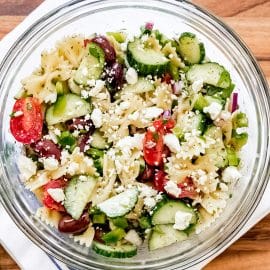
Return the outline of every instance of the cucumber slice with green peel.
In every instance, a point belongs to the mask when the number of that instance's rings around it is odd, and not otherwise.
[[[151,221],[153,225],[172,224],[176,223],[175,222],[175,215],[177,212],[181,212],[193,214],[191,219],[190,224],[195,224],[197,221],[197,216],[193,208],[189,206],[187,206],[184,202],[180,201],[168,200],[166,199],[162,201],[158,203],[158,204],[154,210]]]
[[[181,56],[187,64],[194,64],[201,63],[204,59],[205,55],[205,51],[204,44],[199,42],[195,34],[189,32],[185,32],[183,33],[182,33],[179,39],[179,52]]]
[[[138,199],[138,191],[136,188],[132,188],[125,191],[115,196],[114,196],[107,200],[97,205],[98,208],[109,217],[112,218],[124,216],[132,210],[136,204]]]
[[[97,130],[92,134],[91,139],[90,145],[95,148],[100,149],[102,150],[107,148],[108,146],[107,142],[103,135],[102,134],[102,133]]]
[[[129,258],[135,256],[137,253],[137,248],[135,245],[127,244],[123,244],[119,246],[111,246],[107,245],[94,241],[93,240],[92,249],[98,254],[106,257],[117,258]]]
[[[223,140],[223,134],[221,128],[215,126],[211,126],[205,131],[204,135],[205,137],[209,137],[215,140],[215,143],[210,146],[210,147],[206,149],[206,153],[205,154],[209,156],[211,161],[213,161],[214,165],[219,168],[223,168],[228,165],[228,160],[226,148],[225,148]]]
[[[91,112],[91,107],[89,103],[78,96],[74,94],[69,94],[61,96],[60,96],[55,103],[48,108],[46,112],[46,121],[48,125],[54,125],[60,123],[65,122],[68,120],[82,116],[83,116]]]
[[[215,102],[221,104],[223,107],[226,101],[222,99],[223,98],[217,96],[213,96],[203,95],[200,93],[198,95],[194,104],[193,110],[197,110],[201,112],[203,112],[203,109],[208,106],[212,103]]]
[[[222,66],[216,63],[215,63],[209,62],[211,63],[197,64],[193,65],[187,72],[186,74],[187,80],[191,82],[192,83],[196,81],[201,80],[206,84],[209,84],[218,87],[222,88],[226,88],[230,87],[231,83],[231,80],[229,72]]]
[[[124,87],[122,91],[124,92],[128,92],[132,93],[139,94],[147,92],[154,91],[155,89],[154,85],[151,81],[144,78],[139,78],[137,82],[138,83],[136,83],[132,85],[128,85]]]
[[[231,166],[238,166],[240,162],[240,158],[239,158],[237,153],[234,149],[230,148],[226,148],[228,161],[228,165]]]
[[[234,130],[235,129],[243,127],[248,127],[248,119],[245,113],[241,112],[237,112],[233,114],[232,122]]]
[[[149,240],[149,250],[151,251],[168,246],[177,242],[180,242],[186,240],[188,236],[184,231],[180,231],[173,228],[173,225],[156,225],[152,230]]]
[[[230,145],[237,151],[238,151],[247,143],[248,139],[248,133],[246,132],[239,134],[233,129],[232,132],[232,137],[230,141]]]
[[[127,48],[127,59],[130,65],[131,66],[137,70],[139,74],[146,76],[151,74],[152,75],[161,75],[165,73],[168,69],[169,63],[169,59],[165,57],[165,56],[162,52],[158,52],[150,48],[145,48],[143,43],[142,43],[140,39],[136,39],[132,42],[129,42]]]
[[[95,80],[99,79],[103,71],[104,66],[104,62],[100,62],[100,59],[96,57],[91,54],[89,54],[84,57],[81,62],[79,67],[76,71],[74,75],[74,81],[78,84],[83,85],[87,85],[89,80]]]
[[[97,179],[91,176],[82,175],[80,176],[76,176],[71,179],[68,183],[67,187],[65,189],[65,198],[64,205],[67,212],[69,214],[76,220],[78,220],[82,214],[85,207],[89,201],[97,182]]]

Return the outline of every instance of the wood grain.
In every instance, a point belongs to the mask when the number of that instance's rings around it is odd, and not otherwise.
[[[228,0],[224,1],[216,0],[193,0],[193,2],[198,4],[224,19],[241,37],[248,45],[258,60],[267,79],[270,85],[270,0]],[[270,214],[260,222],[223,253],[205,267],[204,270],[266,270],[270,269]],[[18,24],[43,0],[0,0],[0,39],[2,38]],[[17,270],[20,269],[0,245],[0,270]]]

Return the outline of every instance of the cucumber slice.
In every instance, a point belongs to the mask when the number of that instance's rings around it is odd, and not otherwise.
[[[91,139],[92,137],[90,144],[92,147],[103,150],[104,149],[106,149],[108,145],[107,142],[100,132],[97,130],[92,134]]]
[[[189,32],[185,32],[183,33],[182,33],[179,39],[179,52],[182,57],[187,64],[196,64],[202,62],[205,56],[205,49],[203,43],[200,43],[197,38],[195,34]]]
[[[105,241],[106,244],[113,244],[113,243],[115,244],[125,237],[126,234],[124,229],[122,228],[115,228],[115,229],[109,232],[102,236],[102,240]]]
[[[127,244],[123,244],[119,246],[111,246],[105,245],[101,243],[94,241],[93,242],[92,249],[98,254],[106,257],[117,258],[129,258],[135,256],[137,253],[137,248],[135,245]]]
[[[135,39],[134,42],[129,42],[127,48],[127,59],[130,65],[131,66],[135,68],[139,73],[140,74],[146,76],[150,74],[153,75],[161,75],[165,73],[168,69],[169,63],[169,59],[165,57],[163,53],[155,51],[155,50],[147,48],[145,48],[143,44],[139,39]]]
[[[96,178],[89,176],[82,175],[80,176],[76,176],[72,178],[69,182],[67,187],[65,189],[65,198],[64,205],[67,212],[68,213],[76,220],[78,220],[82,214],[85,207],[89,201],[92,193],[95,187],[97,182]]]
[[[203,64],[196,64],[192,66],[191,67],[186,74],[188,80],[192,83],[198,80],[202,80],[205,84],[209,84],[217,87],[224,88],[228,88],[231,84],[231,80],[229,72],[222,66],[216,63],[205,63]]]
[[[195,113],[193,114],[183,114],[178,120],[178,122],[176,126],[177,127],[181,130],[185,132],[192,132],[193,129],[200,131],[200,133],[201,135],[204,131],[206,127],[206,116],[201,113]]]
[[[48,125],[54,125],[62,122],[85,115],[91,112],[91,107],[89,103],[78,96],[74,94],[68,94],[66,95],[60,96],[54,104],[50,106],[46,112],[46,121]]]
[[[97,207],[109,217],[112,218],[124,216],[132,210],[137,202],[138,196],[138,190],[135,188],[131,189],[129,189],[97,205]]]
[[[192,214],[192,218],[190,222],[190,224],[195,224],[197,221],[197,216],[193,208],[188,206],[184,203],[181,201],[168,200],[164,200],[160,202],[159,202],[155,209],[154,210],[151,221],[153,225],[168,224],[174,224],[175,222],[175,216],[176,212],[183,212]]]
[[[87,81],[90,80],[94,79],[95,80],[99,79],[102,73],[104,66],[104,62],[101,61],[102,57],[98,58],[97,59],[97,54],[94,55],[91,54],[87,55],[83,58],[79,67],[75,73],[74,76],[74,81],[78,84],[83,85],[87,85]]]
[[[55,87],[58,95],[63,95],[68,93],[69,92],[68,90],[68,86],[66,81],[57,81]]]
[[[149,250],[151,251],[168,246],[174,243],[186,240],[187,239],[187,235],[186,233],[182,231],[176,230],[173,228],[173,225],[156,225],[153,229],[149,239]]]
[[[68,81],[68,86],[71,92],[78,95],[81,95],[81,92],[82,88],[77,84],[75,82],[73,78],[70,78]]]
[[[136,84],[132,85],[128,85],[124,87],[123,92],[129,92],[137,94],[139,94],[147,92],[154,91],[155,89],[154,85],[148,80],[144,78],[139,78],[139,79]]]
[[[232,132],[232,137],[230,141],[230,145],[237,151],[238,151],[247,143],[248,139],[248,133],[246,132],[239,134],[233,129]]]
[[[222,168],[226,166],[228,163],[227,153],[223,140],[223,136],[221,128],[215,127],[216,126],[211,126],[205,131],[204,136],[207,136],[215,140],[215,144],[212,144],[210,148],[206,149],[206,153],[204,153],[210,157],[210,158],[218,168]]]

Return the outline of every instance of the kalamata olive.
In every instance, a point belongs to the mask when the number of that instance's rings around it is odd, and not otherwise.
[[[145,182],[150,181],[154,179],[155,168],[152,166],[150,166],[146,164],[144,171],[139,175],[138,180],[138,181],[143,182]]]
[[[76,220],[74,219],[69,215],[64,215],[60,220],[58,226],[58,230],[61,232],[65,233],[78,234],[82,233],[88,228],[90,221],[89,215],[87,211],[85,211],[80,218],[81,219]]]
[[[89,145],[90,133],[86,133],[88,134],[84,134],[79,137],[78,141],[78,145],[80,149],[81,152],[85,152],[87,144],[88,145]]]
[[[106,79],[109,84],[113,89],[117,91],[119,87],[120,88],[122,86],[124,77],[123,67],[124,66],[117,62],[113,63],[115,64],[110,65],[112,66],[106,68],[105,73],[106,71]]]
[[[51,140],[44,139],[46,140],[41,140],[39,141],[35,144],[31,145],[36,153],[41,157],[46,157],[44,158],[52,157],[58,160],[60,160],[61,155],[61,151],[59,147]]]
[[[94,124],[93,124],[92,120],[84,117],[78,117],[80,118],[75,118],[66,122],[67,127],[69,131],[81,130],[85,130],[91,134],[94,132],[95,128]]]
[[[105,54],[105,60],[107,63],[111,63],[115,62],[116,58],[116,53],[113,47],[110,43],[106,37],[102,36],[99,35],[99,36],[94,37],[91,41],[99,45],[103,50]]]
[[[99,242],[104,243],[103,239],[102,238],[103,234],[104,236],[104,231],[100,228],[95,228],[95,231],[94,240]]]

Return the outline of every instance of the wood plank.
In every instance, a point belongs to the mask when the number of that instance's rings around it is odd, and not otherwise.
[[[235,16],[239,17],[261,17],[259,18],[265,17],[269,17],[270,11],[270,1],[267,1],[267,2],[260,5],[255,6],[247,10],[243,11],[242,11]]]
[[[8,33],[14,28],[21,22],[22,22],[25,17],[26,16],[0,16],[0,26],[1,24],[0,31],[0,40]]]
[[[7,0],[0,0],[0,15],[26,15],[28,14],[35,8],[44,1],[42,0]]]
[[[269,0],[240,0],[242,1],[236,0],[229,0],[220,2],[220,0],[194,0],[193,2],[205,8],[219,16],[224,17],[235,16],[246,11],[256,7],[258,8],[265,3],[269,2]],[[267,13],[266,12],[266,17],[268,17]]]
[[[17,265],[13,260],[6,252],[4,248],[0,245],[0,270],[19,270],[18,266]]]
[[[267,80],[270,88],[270,61],[260,61],[259,63]],[[270,220],[269,223],[270,225]]]
[[[270,46],[267,44],[270,44],[270,17],[266,18],[240,17],[224,17],[225,22],[229,24],[239,35],[244,41],[259,60],[270,60]]]

